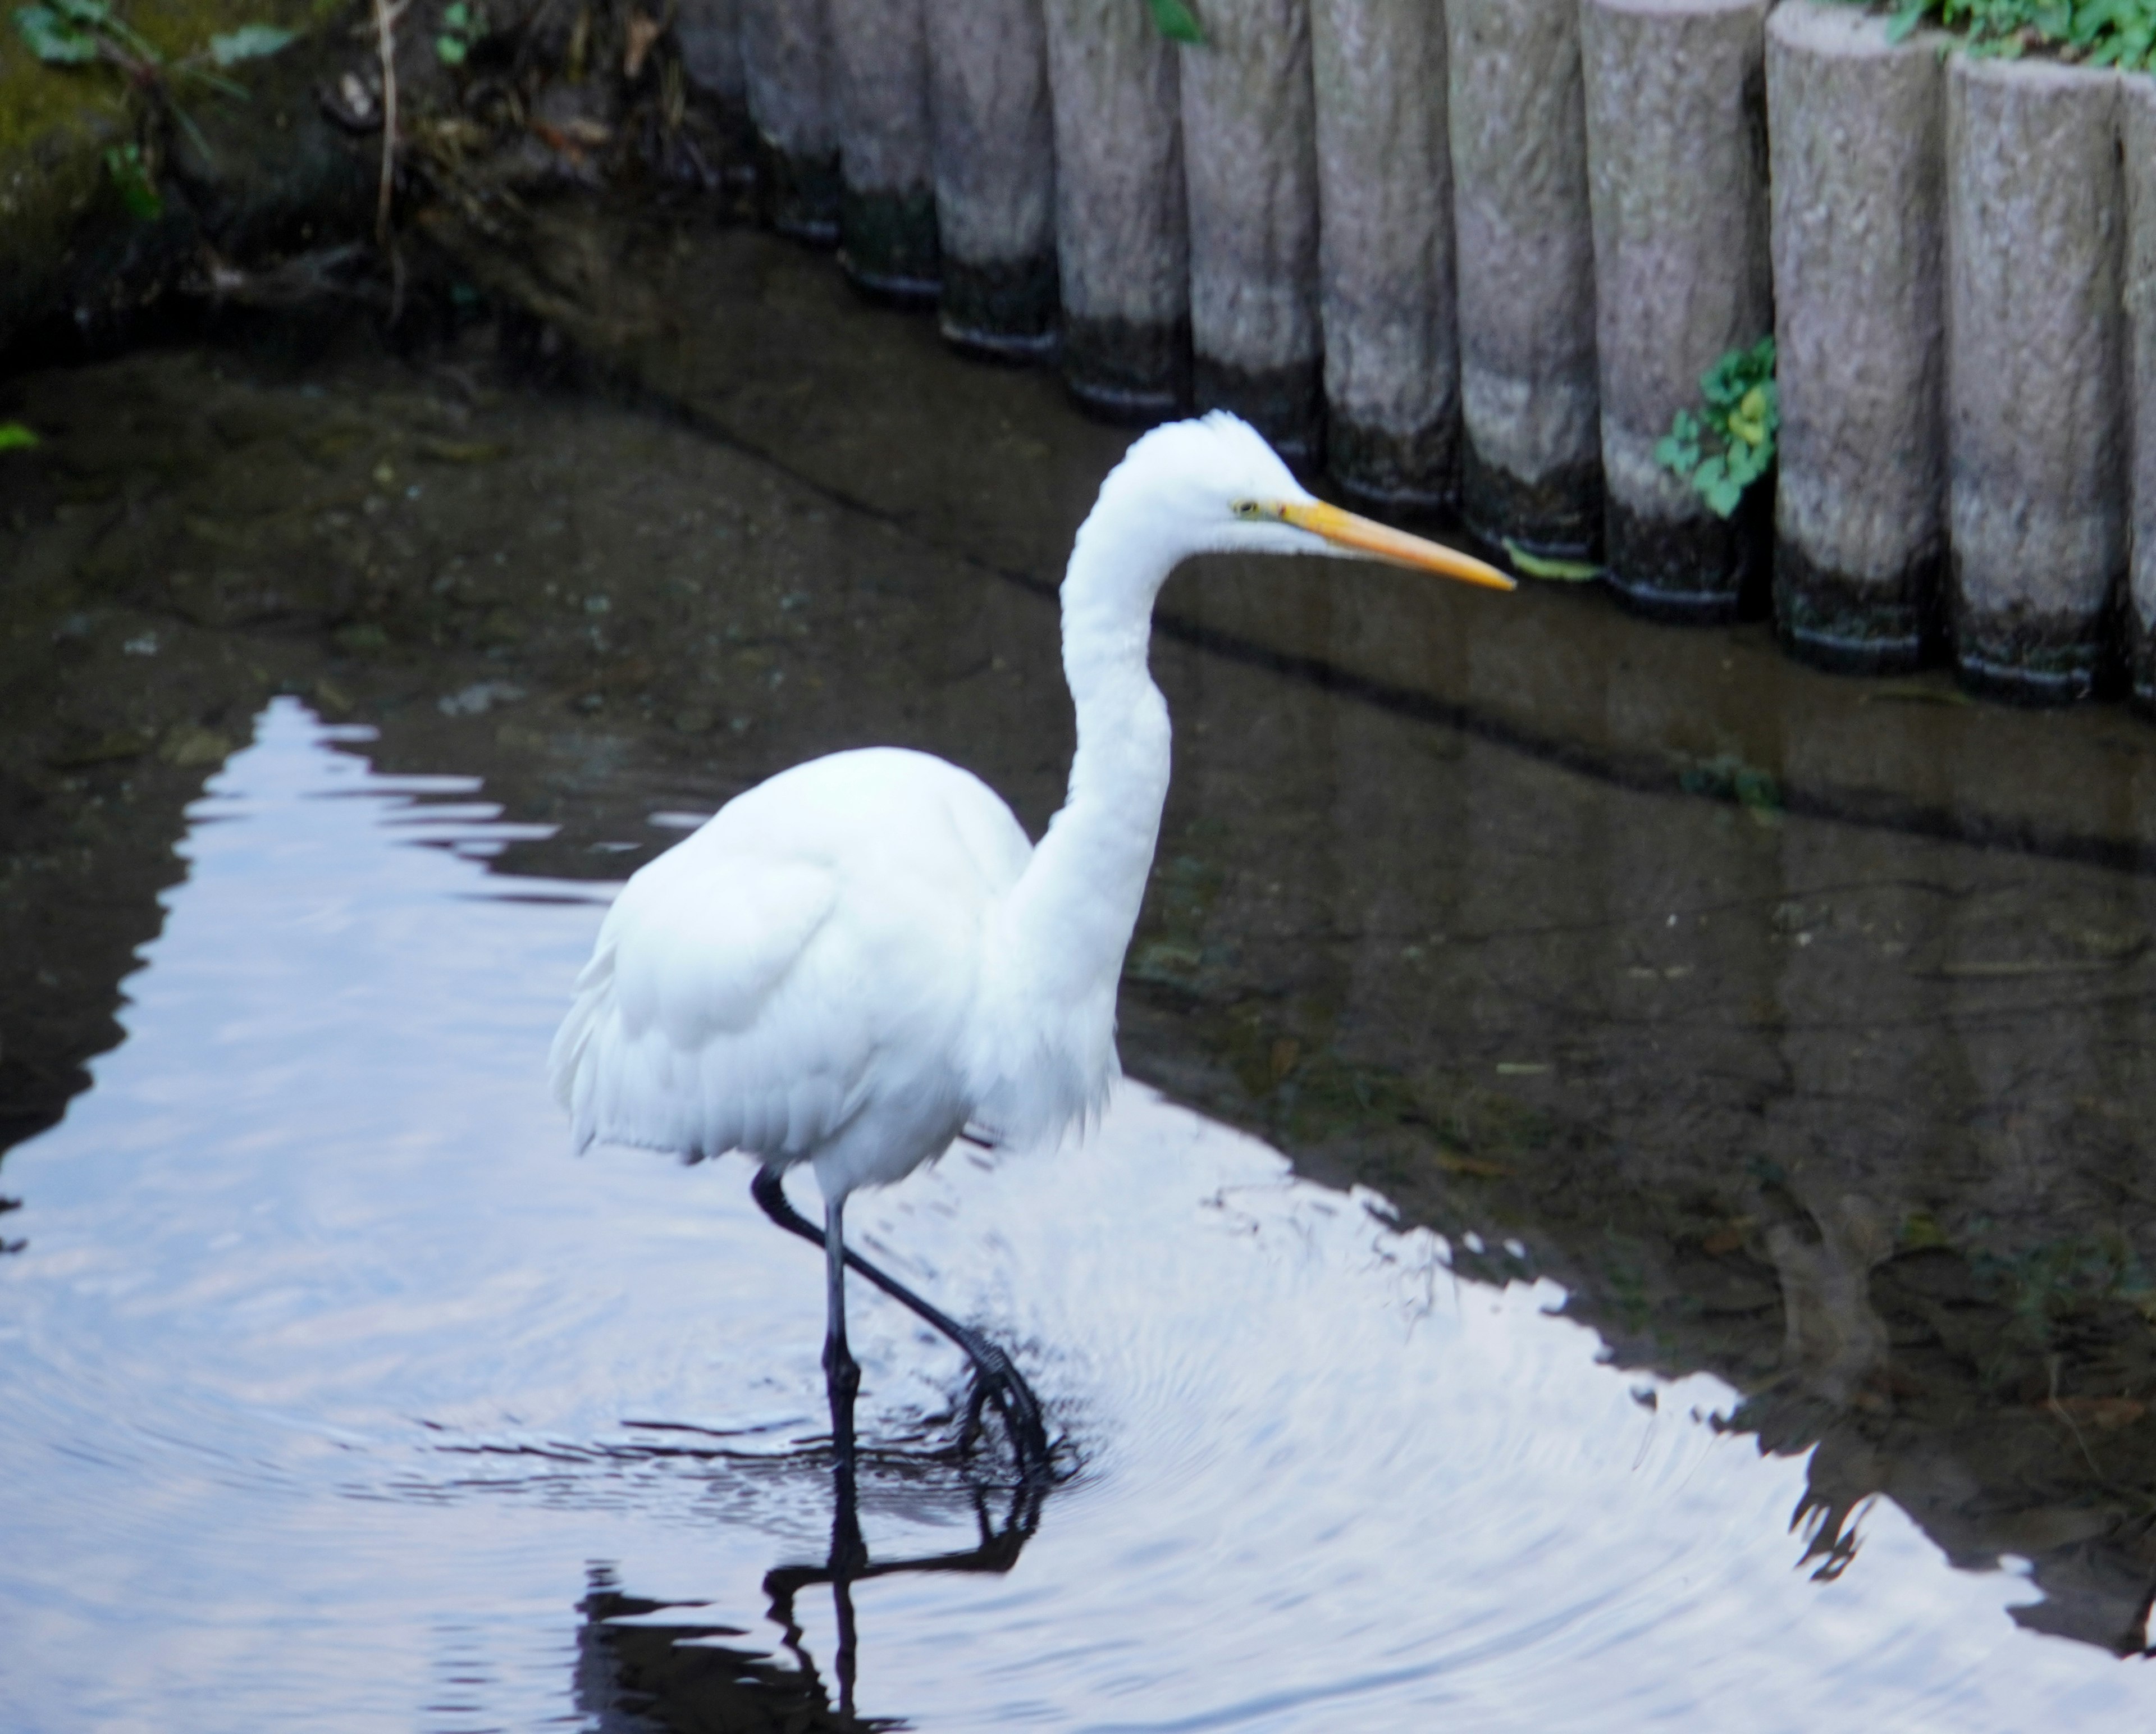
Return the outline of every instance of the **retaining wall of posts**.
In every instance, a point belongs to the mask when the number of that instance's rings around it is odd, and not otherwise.
[[[1217,405],[1241,412],[1306,469],[1327,461],[1342,489],[1383,509],[1459,513],[1482,538],[1539,554],[1604,555],[1608,582],[1634,604],[1675,619],[1726,619],[1767,606],[1793,654],[1860,674],[1949,659],[1966,684],[2028,701],[2081,698],[2128,674],[2138,703],[2156,711],[2156,80],[2045,61],[1972,58],[1938,34],[1894,42],[1880,13],[1826,0],[1199,0],[1199,42],[1170,42],[1141,0],[989,0],[925,16],[922,0],[733,0],[770,220],[793,234],[829,236],[833,153],[844,143],[844,259],[864,288],[932,300],[946,254],[945,328],[962,346],[1059,362],[1074,396],[1093,412],[1138,422]],[[1779,469],[1726,519],[1656,450],[1718,359],[1773,332],[1779,346]],[[703,83],[726,89],[729,0],[701,0],[687,21]]]

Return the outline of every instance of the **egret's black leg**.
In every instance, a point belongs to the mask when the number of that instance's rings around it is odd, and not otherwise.
[[[857,1254],[817,1230],[786,1198],[778,1170],[760,1168],[752,1184],[752,1196],[771,1219],[783,1229],[825,1247],[828,1259],[839,1258],[963,1349],[974,1366],[977,1383],[961,1442],[968,1446],[977,1434],[983,1398],[994,1402],[1012,1440],[1021,1480],[1030,1485],[1047,1479],[1051,1464],[1040,1403],[1004,1351],[981,1334],[952,1319]],[[831,1277],[835,1296],[839,1276]]]
[[[826,1204],[826,1227],[823,1237],[827,1259],[827,1335],[823,1359],[831,1413],[834,1456],[843,1484],[840,1510],[850,1509],[855,1454],[854,1412],[860,1384],[860,1369],[850,1352],[846,1339],[844,1282],[846,1252],[843,1239],[843,1198],[834,1198]]]

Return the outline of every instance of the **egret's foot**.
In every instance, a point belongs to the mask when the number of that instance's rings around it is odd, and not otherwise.
[[[1001,1349],[976,1336],[973,1345],[964,1345],[974,1362],[974,1378],[957,1446],[962,1454],[969,1454],[980,1436],[984,1407],[993,1401],[1014,1451],[1019,1483],[1029,1486],[1043,1485],[1051,1477],[1052,1458],[1040,1400]]]

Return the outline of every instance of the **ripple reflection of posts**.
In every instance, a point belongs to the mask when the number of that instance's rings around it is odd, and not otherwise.
[[[823,1562],[774,1566],[763,1578],[769,1615],[796,1665],[789,1668],[766,1653],[713,1640],[747,1636],[742,1629],[718,1624],[624,1624],[618,1622],[704,1604],[651,1601],[621,1593],[610,1567],[594,1566],[580,1611],[587,1622],[579,1634],[576,1698],[578,1709],[603,1721],[625,1710],[663,1729],[778,1730],[797,1734],[894,1729],[906,1726],[901,1718],[861,1716],[854,1706],[860,1638],[852,1596],[856,1583],[909,1572],[1004,1574],[1010,1571],[1038,1527],[1048,1489],[1034,1480],[1005,1487],[974,1481],[969,1489],[979,1539],[973,1547],[882,1561],[871,1556],[862,1531],[855,1465],[834,1456],[833,1518],[829,1550]],[[834,1706],[797,1613],[796,1599],[805,1591],[826,1584],[831,1588],[836,1638],[830,1665],[838,1696]]]

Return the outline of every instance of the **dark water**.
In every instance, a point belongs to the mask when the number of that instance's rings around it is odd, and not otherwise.
[[[1758,632],[1666,633],[1572,593],[1466,599],[1320,562],[1201,568],[1172,587],[1155,664],[1178,721],[1177,786],[1122,1006],[1128,1087],[1086,1145],[992,1167],[963,1154],[855,1208],[855,1231],[928,1291],[1017,1344],[1079,1467],[1036,1511],[947,1456],[956,1357],[873,1300],[858,1305],[874,1578],[853,1586],[856,1719],[842,1716],[815,1258],[761,1219],[740,1165],[567,1152],[542,1056],[613,881],[739,787],[808,753],[875,738],[930,746],[982,771],[1037,825],[1055,803],[1069,740],[1045,583],[1117,439],[1069,417],[1040,380],[950,362],[911,325],[826,298],[818,260],[724,237],[666,265],[706,285],[713,320],[653,340],[636,403],[515,386],[475,346],[405,365],[350,349],[294,363],[244,349],[143,357],[15,388],[49,446],[1,476],[1,1078],[18,1142],[0,1170],[8,1403],[0,1409],[0,1724],[13,1727],[638,1727],[1510,1728],[2110,1726],[2149,1706],[2146,1620],[2156,1564],[2156,1229],[2148,736],[2125,716],[1977,711],[1930,681],[1881,690],[1788,670]]]

